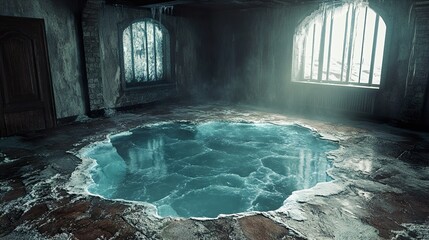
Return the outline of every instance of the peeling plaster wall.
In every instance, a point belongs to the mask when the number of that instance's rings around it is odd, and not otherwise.
[[[176,30],[175,57],[175,69],[174,69],[179,91],[182,96],[190,97],[197,101],[206,100],[211,96],[211,86],[209,81],[212,76],[212,69],[213,65],[212,52],[214,50],[212,46],[212,41],[214,37],[211,31],[209,14],[205,14],[203,15],[196,15],[184,17],[178,17],[176,23],[175,32]]]
[[[285,81],[288,77],[291,47],[290,44],[293,30],[290,20],[291,9],[283,8],[273,9],[262,9],[234,10],[222,12],[215,12],[213,15],[213,29],[215,37],[214,49],[215,59],[212,83],[223,100],[241,101],[255,103],[272,103],[276,101],[280,101],[284,95]]]
[[[407,107],[403,104],[406,91],[411,90],[406,88],[407,83],[409,62],[413,41],[413,33],[414,23],[410,19],[410,9],[413,1],[408,0],[400,1],[389,0],[377,5],[375,9],[379,11],[386,23],[387,29],[386,49],[383,68],[384,78],[382,78],[383,83],[383,87],[378,95],[377,101],[379,102],[376,110],[379,114],[402,121],[407,118],[404,109]],[[414,120],[419,122],[419,119]]]
[[[81,47],[78,40],[77,21],[73,8],[77,11],[77,2],[71,3],[65,0],[60,1],[58,0],[0,0],[0,15],[37,18],[43,18],[45,21],[47,42],[55,104],[57,118],[61,118],[83,114],[85,113],[85,103],[83,91],[81,59],[80,52]]]
[[[192,95],[189,93],[197,93],[200,86],[198,83],[202,82],[203,76],[207,76],[209,71],[205,60],[206,56],[203,50],[204,36],[207,36],[205,26],[204,21],[200,21],[181,16],[162,15],[160,20],[169,32],[170,37],[171,73],[171,86],[152,87],[136,90],[124,91],[121,87],[121,77],[120,42],[119,25],[134,20],[145,18],[152,18],[152,14],[149,10],[145,10],[105,5],[101,10],[99,22],[100,26],[101,73],[103,85],[104,104],[105,108],[112,108],[128,106],[156,101],[178,95],[187,96]],[[154,17],[159,21],[159,14]]]
[[[291,72],[294,34],[295,29],[299,22],[318,8],[318,4],[305,4],[293,7],[273,8],[263,8],[234,11],[222,11],[214,12],[212,25],[214,37],[214,63],[213,78],[209,81],[216,94],[217,98],[237,102],[243,102],[268,106],[275,106],[305,112],[325,112],[329,110],[348,113],[365,113],[376,117],[402,120],[406,117],[403,110],[404,95],[406,91],[408,96],[415,96],[412,88],[406,89],[408,70],[414,26],[409,14],[412,1],[408,0],[402,1],[387,0],[383,1],[370,1],[370,6],[382,16],[387,26],[387,36],[381,88],[376,90],[316,85],[291,82]]]
[[[405,121],[412,122],[422,119],[423,121],[423,125],[429,129],[429,70],[427,66],[429,65],[429,2],[425,1],[417,1],[411,7],[408,21],[413,27],[411,36],[412,36],[411,54],[407,60],[409,69],[404,93],[404,100],[402,103],[402,114]]]
[[[120,96],[120,87],[121,83],[120,76],[119,37],[118,29],[118,22],[123,21],[124,15],[128,15],[134,13],[137,18],[139,14],[127,9],[126,10],[118,11],[114,7],[108,6],[104,6],[100,15],[100,55],[102,60],[101,63],[101,74],[103,82],[103,88],[104,104],[105,108],[114,108],[117,106],[117,102]]]

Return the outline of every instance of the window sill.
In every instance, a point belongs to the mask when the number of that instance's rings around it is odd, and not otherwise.
[[[174,88],[176,87],[176,83],[174,82],[160,82],[162,83],[144,84],[138,86],[126,87],[125,85],[124,90],[126,92],[140,91],[150,89],[165,89]]]
[[[381,88],[378,86],[358,85],[356,84],[342,84],[330,82],[322,82],[304,81],[292,81],[292,83],[299,84],[319,85],[326,86],[335,87],[346,88],[365,89],[378,90]]]

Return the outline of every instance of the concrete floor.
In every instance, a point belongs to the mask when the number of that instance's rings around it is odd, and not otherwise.
[[[108,118],[91,119],[39,133],[0,139],[0,239],[294,239],[429,239],[429,134],[404,130],[381,124],[347,120],[329,119],[306,119],[243,106],[201,105],[166,105],[120,113]],[[160,218],[154,215],[154,209],[142,204],[112,201],[89,195],[83,190],[70,185],[70,177],[82,161],[74,155],[83,147],[95,141],[104,140],[107,134],[120,132],[142,124],[163,121],[178,120],[203,121],[219,119],[237,121],[263,121],[281,124],[297,123],[316,129],[322,136],[339,142],[341,148],[331,153],[334,167],[327,172],[336,180],[331,182],[319,184],[311,189],[294,192],[279,210],[222,216],[216,219],[198,219]]]

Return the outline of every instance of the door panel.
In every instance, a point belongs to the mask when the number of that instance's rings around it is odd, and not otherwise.
[[[7,127],[6,131],[6,135],[10,136],[14,134],[29,131],[28,127],[30,127],[34,130],[47,128],[44,119],[40,117],[44,115],[43,109],[38,110],[34,110],[18,112],[12,112],[5,115],[5,123]],[[16,121],[17,118],[20,121]]]
[[[35,70],[34,55],[34,48],[31,40],[25,35],[18,32],[8,34],[0,39],[1,62],[3,63],[1,66],[5,76],[13,76],[14,81],[2,81],[5,94],[4,100],[4,104],[13,104],[25,102],[33,100],[36,101],[42,100],[39,98],[38,81]]]
[[[20,18],[12,17],[0,17],[0,87],[1,85],[0,111],[1,121],[0,119],[1,136],[7,136],[30,131],[54,127],[55,123],[55,114],[53,109],[52,90],[50,78],[43,20],[39,19]]]

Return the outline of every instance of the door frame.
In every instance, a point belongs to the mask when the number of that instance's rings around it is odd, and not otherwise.
[[[43,101],[50,105],[46,108],[44,108],[45,129],[35,130],[28,130],[29,132],[33,131],[37,131],[49,129],[57,127],[57,122],[55,102],[52,80],[51,70],[51,66],[49,58],[48,49],[48,44],[46,34],[46,29],[45,20],[41,18],[23,17],[9,16],[0,16],[0,21],[13,22],[17,24],[25,24],[30,22],[37,25],[40,29],[41,37],[40,48],[39,50],[41,55],[45,62],[36,61],[37,69],[43,69],[46,73],[43,79],[39,79],[38,84],[41,90],[44,84],[48,86],[43,90],[48,92],[44,96]],[[3,96],[0,96],[0,137],[8,136],[7,133],[7,128],[4,117],[4,103]],[[42,81],[47,81],[43,84]],[[46,111],[48,109],[51,111]],[[22,134],[18,132],[17,134]]]

